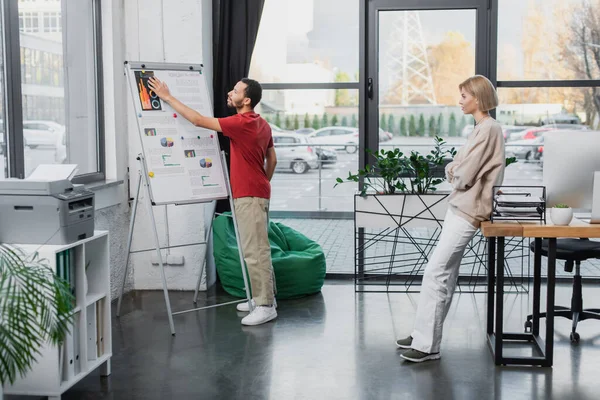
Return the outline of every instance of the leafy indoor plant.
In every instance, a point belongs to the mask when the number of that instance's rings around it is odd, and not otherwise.
[[[47,260],[40,259],[37,253],[31,256],[26,256],[19,250],[4,244],[0,244],[0,385],[13,384],[18,376],[24,376],[34,364],[41,348],[49,340],[54,346],[63,341],[70,328],[72,305],[74,299],[67,282],[57,277],[48,265]]]
[[[355,174],[350,173],[346,179],[336,178],[336,185],[346,182],[357,182],[364,177],[364,183],[360,196],[365,196],[369,188],[379,194],[393,194],[397,192],[419,194],[429,193],[436,190],[438,185],[444,181],[443,174],[443,169],[446,161],[453,158],[456,154],[455,147],[445,151],[441,148],[446,144],[442,138],[435,136],[435,148],[425,156],[413,151],[407,156],[398,149],[390,150],[381,150],[375,153],[367,149],[368,153],[375,159],[373,164],[369,164]]]
[[[430,193],[437,190],[437,186],[445,180],[445,173],[444,168],[447,162],[454,158],[457,152],[454,148],[443,150],[446,143],[441,137],[435,136],[435,148],[428,154],[424,156],[415,151],[411,151],[410,155],[406,155],[398,149],[388,150],[382,150],[374,153],[369,149],[365,150],[374,160],[374,164],[367,164],[364,169],[359,170],[356,174],[349,173],[347,178],[343,179],[338,177],[335,186],[348,182],[359,182],[362,178],[364,182],[360,195],[364,197],[369,189],[378,194],[393,194],[399,192],[403,193],[420,194]],[[515,156],[506,158],[505,166],[518,162]]]

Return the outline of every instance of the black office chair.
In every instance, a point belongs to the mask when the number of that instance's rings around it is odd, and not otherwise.
[[[580,273],[580,267],[581,261],[594,258],[600,258],[600,243],[586,239],[557,239],[556,259],[565,260],[565,265],[564,270],[567,272],[573,272],[573,267],[575,263],[575,273],[573,283],[573,289],[570,309],[569,307],[554,306],[554,315],[557,317],[564,317],[573,321],[570,337],[571,342],[575,343],[579,342],[580,337],[576,330],[578,322],[588,319],[596,319],[600,320],[600,309],[583,309],[582,286],[582,281]],[[548,239],[542,240],[542,256],[548,256]],[[525,324],[525,331],[531,331],[532,327],[532,315],[528,315]],[[530,246],[532,252],[535,252],[535,242],[532,242]],[[542,312],[539,317],[546,317],[546,313]]]

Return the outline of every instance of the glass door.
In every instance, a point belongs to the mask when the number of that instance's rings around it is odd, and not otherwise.
[[[473,127],[472,117],[463,115],[458,105],[459,97],[458,84],[473,74],[484,74],[495,82],[495,72],[488,61],[492,58],[490,42],[491,36],[488,0],[463,0],[451,1],[429,0],[375,0],[368,2],[365,35],[363,43],[365,52],[364,79],[365,100],[364,105],[365,126],[362,140],[361,165],[365,163],[365,149],[390,148],[399,148],[405,153],[414,150],[427,154],[433,148],[434,136],[440,136],[450,143],[461,144]]]

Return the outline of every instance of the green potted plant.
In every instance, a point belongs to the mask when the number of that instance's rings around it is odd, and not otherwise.
[[[398,149],[384,150],[374,153],[370,149],[366,150],[374,160],[374,164],[367,164],[365,168],[360,170],[355,174],[349,173],[347,179],[337,178],[336,185],[348,182],[358,182],[362,178],[364,182],[360,195],[364,197],[369,190],[378,194],[410,193],[415,194],[426,194],[437,190],[437,186],[444,181],[444,166],[446,161],[450,161],[457,153],[454,147],[448,150],[443,149],[446,143],[441,137],[434,137],[435,147],[430,153],[424,156],[417,152],[413,151],[407,156]]]
[[[356,173],[349,172],[346,178],[337,177],[335,186],[348,182],[363,183],[360,193],[355,199],[355,214],[357,227],[381,228],[401,225],[405,227],[440,227],[447,210],[447,198],[450,192],[442,193],[437,192],[438,186],[445,181],[445,165],[453,159],[457,152],[455,148],[445,149],[446,143],[441,137],[434,136],[434,149],[425,155],[415,151],[405,155],[398,149],[373,151],[366,149],[373,162]],[[516,157],[506,158],[506,166],[516,162]]]
[[[63,341],[71,326],[73,298],[68,283],[58,278],[48,266],[47,261],[39,258],[37,253],[27,257],[21,250],[0,243],[0,400],[2,396],[2,386],[9,384],[13,384],[18,377],[22,377],[32,368],[41,347],[48,341],[55,345]]]
[[[562,226],[569,225],[573,218],[573,212],[572,208],[565,204],[560,203],[553,206],[550,210],[550,218],[553,224]]]
[[[367,150],[373,162],[354,174],[350,172],[346,179],[336,178],[336,185],[349,182],[364,182],[360,192],[355,198],[355,219],[357,227],[376,228],[385,228],[401,225],[405,227],[439,227],[447,208],[447,197],[450,193],[437,193],[438,186],[445,180],[444,166],[457,154],[455,148],[444,149],[445,141],[437,135],[434,139],[434,148],[426,156],[414,151],[407,155],[397,149],[374,152]]]

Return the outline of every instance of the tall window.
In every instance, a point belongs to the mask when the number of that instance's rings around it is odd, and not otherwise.
[[[277,145],[278,154],[284,161],[273,179],[272,210],[309,211],[352,211],[352,193],[356,189],[345,185],[334,189],[335,179],[357,169],[358,158],[351,144],[353,135],[343,135],[332,127],[356,127],[358,119],[359,0],[266,0],[249,75],[263,83],[264,92],[259,111],[273,126],[274,133],[307,135],[309,142],[333,151],[337,157],[336,163],[324,164],[320,174],[308,163],[311,159],[298,143],[296,152],[290,152],[292,147]],[[508,154],[516,156],[520,162],[509,166],[504,183],[512,185],[542,185],[543,145],[545,133],[560,129],[600,129],[600,0],[494,0],[489,3],[494,11],[492,24],[497,26],[497,41],[486,48],[488,56],[496,54],[496,78],[500,103],[495,115],[503,128]],[[435,10],[426,12],[392,11],[380,13],[376,31],[379,39],[378,57],[380,102],[378,119],[380,148],[401,147],[406,152],[414,149],[422,153],[431,139],[418,137],[439,134],[453,145],[462,145],[473,128],[473,119],[463,115],[458,106],[457,84],[475,71],[476,23],[474,12],[461,9],[462,1],[448,0],[448,6],[456,6],[456,10]],[[403,92],[394,87],[395,76],[406,71],[407,59],[427,66],[426,77],[432,84],[419,86],[426,94],[425,98],[409,98],[409,90]],[[410,65],[416,81],[424,74]],[[370,35],[367,47],[378,46],[376,39]],[[407,36],[402,33],[412,30],[419,31]],[[327,132],[313,133],[325,127]]]
[[[9,2],[3,6],[4,10],[18,17],[18,26],[12,22],[17,19],[4,18],[3,33],[10,32],[13,39],[10,43],[11,58],[20,60],[20,68],[16,68],[16,63],[7,64],[7,72],[13,80],[20,75],[20,90],[13,90],[8,93],[7,100],[21,109],[19,122],[14,114],[3,123],[9,127],[4,143],[22,143],[22,146],[4,146],[11,162],[5,162],[4,176],[27,177],[39,164],[66,163],[78,165],[78,180],[82,182],[103,179],[103,152],[102,111],[99,0],[19,0],[17,4]]]
[[[356,189],[349,185],[334,189],[333,171],[343,164],[346,172],[358,166],[358,96],[359,0],[298,1],[292,0],[266,0],[251,63],[249,75],[263,84],[263,98],[257,111],[270,122],[277,139],[278,169],[272,181],[273,196],[271,208],[276,211],[352,211],[351,193]]]
[[[508,168],[521,168],[521,184],[542,183],[543,144],[545,135],[557,129],[598,129],[600,121],[600,27],[597,16],[600,0],[500,0],[498,11],[497,83],[501,106],[498,110],[497,118],[506,128],[507,152],[518,157],[522,162]]]

